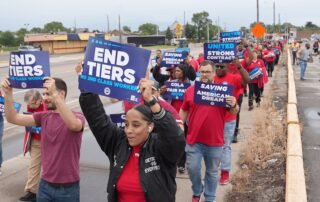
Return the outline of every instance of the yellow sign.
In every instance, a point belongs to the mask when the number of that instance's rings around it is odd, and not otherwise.
[[[175,31],[176,37],[181,38],[183,29],[183,25],[179,23],[177,23],[175,28],[177,29]]]

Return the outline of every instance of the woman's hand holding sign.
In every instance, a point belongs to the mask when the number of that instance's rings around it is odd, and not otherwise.
[[[161,106],[157,103],[157,99],[156,97],[152,95],[152,89],[153,83],[154,81],[143,78],[143,79],[140,80],[139,85],[139,89],[143,98],[145,102],[145,104],[149,105],[153,113],[157,113],[161,111]]]

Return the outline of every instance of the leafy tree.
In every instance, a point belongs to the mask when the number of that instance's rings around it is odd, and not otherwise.
[[[42,28],[38,27],[34,27],[29,31],[32,33],[42,33],[43,32]]]
[[[7,32],[3,32],[0,37],[0,44],[4,46],[13,46],[17,45],[15,43],[15,38],[13,33],[9,31],[5,31]]]
[[[67,30],[63,25],[61,22],[57,22],[53,21],[53,22],[48,23],[44,25],[44,31],[48,33],[53,33],[67,31]]]
[[[305,28],[312,29],[317,28],[319,27],[315,24],[314,24],[310,21],[308,21],[305,26]]]
[[[157,30],[157,25],[150,23],[146,23],[141,25],[140,25],[138,29],[143,35],[152,35],[156,34]]]
[[[195,25],[197,29],[197,36],[199,42],[201,38],[206,38],[207,33],[206,35],[207,27],[208,25],[212,24],[212,20],[209,19],[209,13],[205,11],[198,13],[194,13],[192,19],[192,21]]]
[[[16,44],[23,44],[24,42],[24,37],[28,32],[29,31],[25,28],[20,28],[16,33],[16,38],[17,36],[16,40]]]
[[[131,30],[129,26],[123,26],[123,29],[122,27],[123,31],[127,32],[131,32]]]
[[[169,41],[173,38],[173,34],[169,27],[168,27],[166,31],[166,37]]]
[[[197,35],[196,36],[197,30],[196,26],[192,25],[188,23],[187,23],[185,27],[185,34],[186,38],[191,39],[195,39]]]

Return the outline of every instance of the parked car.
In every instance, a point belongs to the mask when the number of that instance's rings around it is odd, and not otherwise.
[[[20,51],[40,51],[40,48],[38,48],[28,45],[19,45],[21,46],[17,49]]]

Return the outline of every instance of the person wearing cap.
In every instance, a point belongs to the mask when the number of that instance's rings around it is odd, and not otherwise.
[[[204,193],[205,201],[215,201],[216,195],[216,191],[218,180],[218,169],[222,154],[224,143],[224,132],[223,134],[226,113],[229,112],[236,114],[239,109],[234,96],[229,96],[226,98],[226,102],[230,107],[213,106],[198,104],[194,103],[195,86],[190,86],[185,93],[184,100],[179,113],[183,121],[188,121],[187,145],[185,150],[187,155],[187,169],[192,185],[192,193],[193,191],[192,202],[199,201],[203,192]],[[214,64],[210,61],[205,60],[201,63],[199,71],[200,71],[200,81],[206,83],[216,83],[213,79],[215,75]],[[204,185],[202,184],[201,171],[201,162],[203,158],[204,160],[206,171],[204,179]]]
[[[81,108],[87,120],[91,130],[102,151],[106,154],[110,162],[110,169],[107,189],[109,202],[144,202],[148,201],[167,202],[171,202],[175,201],[176,187],[175,177],[176,177],[177,164],[185,148],[185,138],[182,130],[176,123],[171,114],[162,108],[156,97],[152,95],[152,80],[141,79],[139,83],[139,88],[143,98],[144,104],[137,105],[128,111],[125,118],[125,128],[123,129],[114,124],[105,111],[102,102],[97,94],[82,92],[79,99]]]
[[[248,73],[238,59],[236,59],[230,64],[221,63],[215,65],[216,70],[216,74],[214,78],[214,83],[220,84],[229,85],[233,86],[233,93],[234,97],[238,100],[243,88],[250,80]],[[224,131],[224,145],[222,153],[220,169],[221,169],[220,184],[223,185],[227,185],[229,182],[229,175],[231,168],[231,144],[233,140],[234,136],[235,129],[237,121],[237,114],[233,114],[227,111],[225,118]],[[229,67],[234,71],[228,71]],[[233,70],[236,68],[237,71]],[[240,110],[240,105],[239,108]]]

